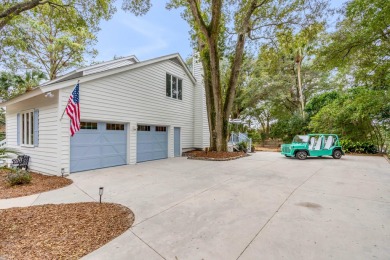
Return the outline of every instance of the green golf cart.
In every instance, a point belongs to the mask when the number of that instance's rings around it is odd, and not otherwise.
[[[308,135],[299,135],[295,136],[291,144],[282,144],[281,149],[281,153],[287,157],[294,157],[303,160],[307,158],[307,156],[316,157],[327,156],[331,156],[335,159],[340,159],[344,153],[340,144],[338,136],[334,134],[310,134]]]

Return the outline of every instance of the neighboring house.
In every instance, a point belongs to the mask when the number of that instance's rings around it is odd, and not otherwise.
[[[209,146],[209,136],[204,89],[201,72],[201,64],[194,60],[193,73],[189,71],[179,54],[174,54],[141,62],[134,56],[119,59],[79,69],[42,85],[36,89],[6,102],[2,104],[6,109],[6,135],[7,147],[14,148],[31,157],[30,166],[33,171],[57,175],[87,170],[179,156],[185,151],[196,148],[204,148]],[[70,95],[78,79],[80,83],[81,130],[71,137],[69,129],[70,121],[67,115],[62,116]]]

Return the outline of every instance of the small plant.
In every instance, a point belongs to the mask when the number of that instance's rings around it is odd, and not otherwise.
[[[251,152],[254,153],[255,151],[255,146],[253,144],[251,147]]]
[[[28,184],[30,183],[32,178],[30,173],[26,171],[21,169],[19,169],[9,172],[6,178],[6,180],[9,184],[11,186],[19,185]]]
[[[0,159],[10,158],[10,154],[16,154],[17,156],[18,152],[13,149],[5,147],[1,147],[0,150]]]
[[[243,141],[241,143],[240,141],[237,145],[239,151],[242,151],[246,153],[247,151],[248,143]]]

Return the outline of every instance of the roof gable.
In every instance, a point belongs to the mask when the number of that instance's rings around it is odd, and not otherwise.
[[[6,102],[2,103],[5,106],[24,100],[43,93],[68,87],[75,84],[74,80],[76,79],[80,81],[80,83],[86,82],[123,72],[164,61],[170,61],[182,67],[193,83],[195,83],[196,79],[190,71],[181,57],[178,53],[168,55],[144,61],[140,62],[138,60],[135,56],[132,56],[86,67],[76,70],[59,78],[45,83],[36,89],[33,93],[29,92],[31,94],[26,93]]]
[[[178,65],[182,67],[193,83],[197,82],[195,78],[186,65],[180,55],[177,53],[152,59],[140,62],[128,63],[124,60],[120,60],[117,64],[121,66],[116,66],[112,64],[106,64],[103,68],[99,67],[89,67],[83,71],[83,75],[77,78],[82,82],[84,82],[100,78],[119,73],[141,67],[164,61],[171,61]],[[68,80],[76,78],[74,77],[69,77],[65,79],[57,82],[50,83],[50,82],[41,86],[44,91],[50,91],[61,88],[70,86]]]
[[[82,77],[86,75],[96,73],[98,72],[121,67],[133,64],[139,62],[138,58],[133,55],[126,57],[109,61],[103,62],[85,67],[75,70],[57,78],[53,80],[45,82],[41,86],[49,85],[60,82]]]

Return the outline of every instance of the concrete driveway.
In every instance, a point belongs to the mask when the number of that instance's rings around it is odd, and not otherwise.
[[[249,157],[233,161],[223,162],[198,161],[178,158],[142,163],[137,165],[116,167],[73,174],[74,184],[65,188],[19,199],[0,200],[0,208],[41,204],[98,200],[98,187],[104,186],[103,201],[119,203],[127,206],[135,212],[136,221],[131,229],[99,249],[86,256],[86,259],[276,259],[390,259],[390,165],[383,157],[345,156],[340,160],[328,158],[316,158],[303,161],[286,158],[277,153],[258,152]]]

